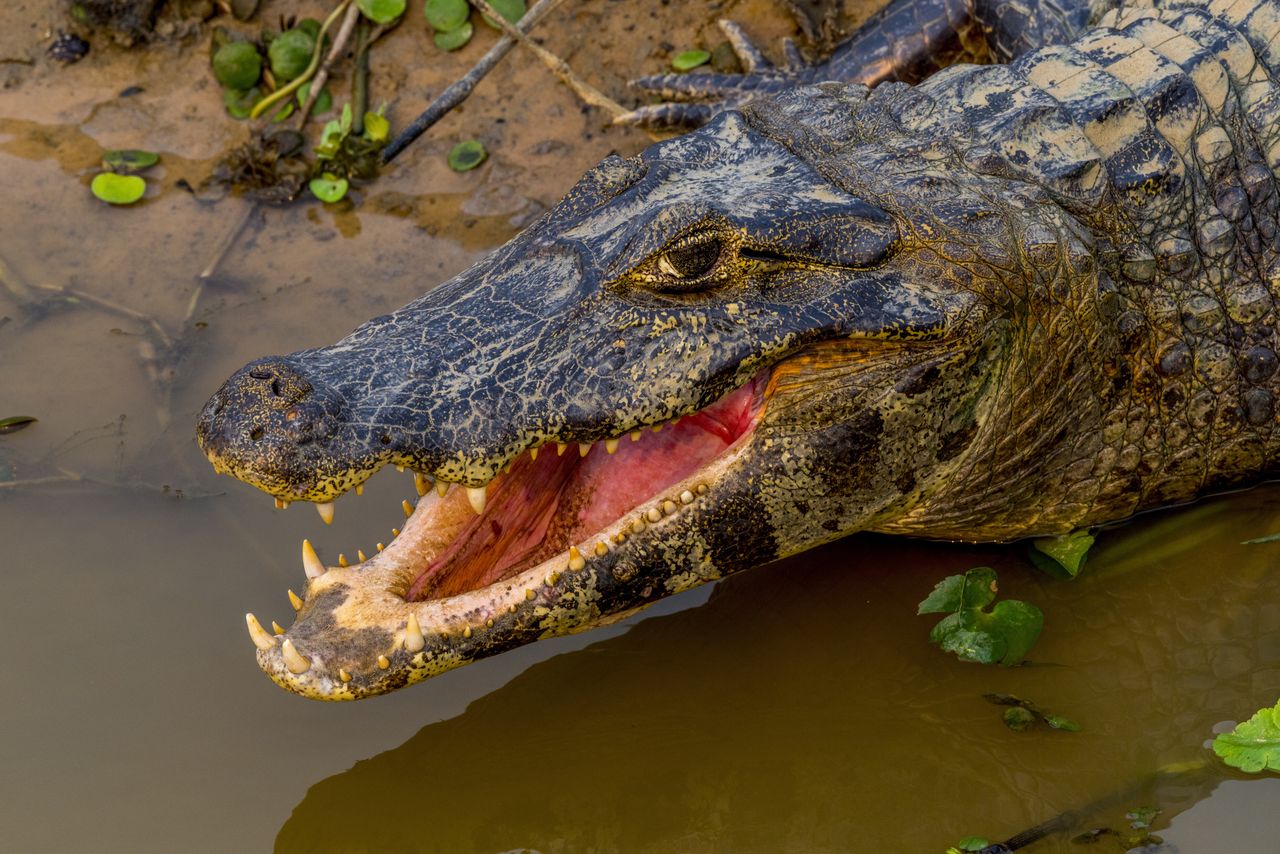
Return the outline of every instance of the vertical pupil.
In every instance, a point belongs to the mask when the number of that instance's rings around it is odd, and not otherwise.
[[[721,245],[719,241],[710,241],[670,250],[666,253],[667,259],[673,268],[681,275],[688,278],[694,278],[705,274],[713,268],[721,253]]]

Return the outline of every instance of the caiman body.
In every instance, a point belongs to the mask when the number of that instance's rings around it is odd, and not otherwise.
[[[214,465],[287,501],[329,502],[389,463],[414,469],[423,498],[388,549],[359,565],[325,568],[312,558],[297,620],[279,640],[251,625],[262,666],[280,685],[315,698],[344,699],[376,694],[526,642],[603,623],[677,591],[862,530],[977,541],[1059,534],[1276,474],[1278,171],[1280,167],[1280,3],[1231,0],[1106,12],[1072,44],[1042,47],[1003,65],[950,67],[917,86],[818,84],[753,102],[627,160],[611,157],[586,175],[556,208],[492,256],[395,313],[368,322],[338,344],[246,365],[209,402],[199,422],[199,442]]]

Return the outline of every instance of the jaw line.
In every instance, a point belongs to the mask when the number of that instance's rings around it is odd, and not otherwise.
[[[655,585],[664,580],[641,573],[624,579],[611,570],[635,556],[635,541],[655,536],[718,498],[717,484],[723,484],[754,450],[754,437],[764,415],[766,400],[755,411],[750,429],[696,471],[635,505],[581,543],[512,576],[466,592],[437,599],[410,602],[404,597],[415,579],[415,568],[430,564],[474,516],[462,488],[452,484],[443,498],[430,491],[387,547],[364,562],[347,567],[331,567],[307,583],[305,598],[292,627],[269,648],[258,645],[258,665],[282,688],[321,701],[360,699],[406,686],[483,657],[503,652],[537,639],[578,632],[620,619],[637,610],[603,611],[596,605],[600,583]],[[348,643],[332,635],[346,636],[357,631],[380,639],[348,649]],[[671,595],[707,579],[695,579],[682,586],[667,583],[661,595]],[[286,661],[285,639],[307,665],[301,672],[299,658]],[[649,514],[655,507],[662,518],[654,522]],[[410,616],[416,621],[420,636],[413,633]],[[686,492],[694,498],[688,504],[680,499]]]

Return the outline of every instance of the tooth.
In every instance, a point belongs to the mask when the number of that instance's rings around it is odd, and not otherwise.
[[[304,566],[304,571],[308,579],[313,579],[322,576],[325,572],[325,566],[320,560],[309,540],[304,539],[302,545],[302,558]]]
[[[580,456],[585,458],[592,448],[593,443],[579,443],[578,447]]]
[[[669,499],[663,502],[662,507],[662,512],[666,515],[671,515],[675,513],[678,508],[675,502],[674,502]]]
[[[464,628],[463,635],[464,638],[470,638],[473,633],[471,628],[472,627],[468,626]]]
[[[619,444],[619,438],[612,438],[605,441],[605,449],[608,454],[612,455],[617,451]]]
[[[481,487],[468,487],[466,490],[468,499],[474,511],[478,514],[483,513],[486,504],[487,492],[487,488],[483,486]]]
[[[708,493],[709,487],[705,484],[699,484],[696,488],[696,492],[700,495]]]
[[[435,488],[438,496],[442,498],[445,497],[449,487],[448,483],[442,480],[437,480],[435,484]]]
[[[339,668],[339,678],[343,683],[347,683],[351,681],[352,677],[350,673],[343,668]]]
[[[363,495],[363,484],[359,484],[354,489],[355,493],[358,497]]]
[[[274,634],[278,636],[285,634],[285,629],[279,625],[276,621],[272,620],[272,629]]]
[[[555,587],[560,579],[560,575],[552,571],[544,580],[545,585],[549,587]]]
[[[349,566],[349,562],[346,559],[344,554],[340,553],[338,556],[338,563],[339,567],[345,568]]]
[[[688,490],[684,490],[679,497],[682,504],[691,504],[695,499],[694,494]]]
[[[643,518],[638,517],[631,524],[630,529],[633,534],[640,534],[645,530],[647,526]]]
[[[525,592],[525,596],[526,600],[533,600],[536,595],[532,589],[526,588]]]
[[[573,571],[578,571],[584,568],[587,563],[579,551],[575,546],[571,546],[568,555],[568,568]]]
[[[558,456],[562,456],[567,448],[567,444],[558,442],[556,443],[557,453]]]
[[[538,446],[530,449],[531,461],[536,461],[539,450]]]
[[[296,675],[304,673],[310,668],[311,662],[297,651],[290,639],[285,639],[282,644],[281,652],[285,664],[289,671]]]
[[[301,609],[305,601],[302,599],[290,589],[287,591],[289,599],[294,610],[297,611]]]
[[[638,442],[642,435],[642,430],[632,430],[629,435],[632,442]]]
[[[363,551],[358,549],[357,554],[358,562],[362,563],[366,561],[367,558]]]
[[[425,647],[425,640],[415,615],[410,613],[407,621],[403,645],[407,652],[414,653],[420,651]]]
[[[332,523],[334,516],[334,502],[316,503],[316,509],[324,523],[328,525]]]
[[[657,507],[651,507],[646,512],[645,517],[651,522],[658,522],[662,517],[662,513]]]
[[[401,532],[399,528],[392,527],[391,531],[393,538],[399,536]]]
[[[390,665],[389,659],[384,655],[379,655],[377,659],[377,664],[380,669],[388,669]]]
[[[377,543],[376,544],[376,548],[379,553],[383,551],[385,547],[383,543],[379,542]]]
[[[626,536],[625,532],[620,531],[613,536],[613,541],[617,544],[621,545],[625,542]]]
[[[425,496],[430,488],[430,483],[425,476],[415,471],[414,476],[415,488],[419,497]]]
[[[251,613],[246,613],[245,618],[251,638],[257,648],[264,651],[273,649],[276,645],[276,641],[274,637],[265,630],[255,616]]]
[[[405,471],[405,467],[406,466],[397,464],[395,468],[398,473],[402,473]]]
[[[275,497],[274,502],[275,509],[282,510],[287,509],[289,502],[283,500]]]
[[[595,543],[594,551],[597,556],[605,556],[608,552],[608,546],[602,541]]]
[[[659,423],[651,426],[652,432],[656,433],[661,431],[664,425],[663,423]]]
[[[486,620],[486,626],[492,628],[494,625],[494,620],[491,618]]]
[[[412,516],[414,508],[412,504],[407,500],[402,500],[402,510],[406,519],[410,518]]]

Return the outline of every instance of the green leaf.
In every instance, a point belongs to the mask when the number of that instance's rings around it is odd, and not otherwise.
[[[32,424],[37,422],[37,418],[30,416],[13,416],[0,419],[0,435],[10,434],[24,429]]]
[[[1017,732],[1022,732],[1033,726],[1037,719],[1035,714],[1019,705],[1006,709],[1002,716],[1003,723],[1011,730]]]
[[[278,84],[286,83],[301,75],[310,65],[316,45],[315,37],[303,27],[295,27],[282,33],[271,42],[268,48],[268,56],[273,74]]]
[[[525,0],[489,0],[490,6],[511,24],[515,24],[522,18],[526,11],[526,5]],[[487,15],[482,15],[484,22],[493,29],[502,29],[495,21]]]
[[[388,138],[390,126],[388,121],[381,113],[368,112],[364,113],[364,136],[372,142],[383,142]]]
[[[470,6],[467,0],[426,0],[424,7],[424,14],[429,24],[438,32],[446,32],[458,29],[468,22],[470,11]]]
[[[1054,729],[1071,732],[1078,732],[1082,729],[1079,723],[1060,715],[1052,714],[1045,714],[1044,718],[1047,725]]]
[[[970,570],[962,575],[949,576],[937,584],[929,596],[919,604],[917,614],[954,612],[966,608],[982,608],[994,600],[998,588],[996,572],[989,567],[979,567]]]
[[[106,168],[117,173],[126,174],[141,171],[154,165],[158,162],[159,156],[155,153],[143,150],[131,149],[111,150],[105,152],[103,156],[103,163]]]
[[[286,101],[283,106],[278,109],[272,118],[272,122],[277,123],[284,121],[294,112],[294,103]]]
[[[256,86],[246,91],[231,89],[226,90],[223,95],[224,105],[229,115],[236,119],[248,119],[253,108],[262,99],[262,93]]]
[[[954,848],[961,852],[979,852],[991,846],[990,841],[982,837],[970,836],[960,840],[955,844]]]
[[[1275,706],[1261,709],[1248,720],[1237,725],[1232,732],[1217,735],[1213,742],[1213,751],[1227,764],[1249,773],[1255,773],[1265,770],[1280,772],[1280,700]]]
[[[338,152],[347,134],[343,129],[341,123],[335,119],[324,124],[319,141],[314,149],[319,159],[332,159]]]
[[[1054,537],[1038,538],[1030,542],[1029,557],[1038,568],[1057,578],[1067,580],[1077,577],[1084,565],[1089,550],[1096,540],[1087,529],[1082,529],[1066,535]]]
[[[104,172],[95,176],[91,184],[91,190],[95,196],[101,200],[114,205],[127,205],[135,202],[142,198],[146,190],[145,180],[137,176],[127,175],[120,175],[110,172]]]
[[[369,19],[378,24],[387,24],[397,19],[404,13],[406,6],[406,0],[357,0],[357,5],[363,14]]]
[[[322,88],[313,106],[313,112],[316,114],[321,114],[329,111],[332,107],[332,96],[328,87]],[[306,101],[310,94],[311,84],[311,80],[301,86],[296,94],[296,98],[299,108],[305,105]]]
[[[673,69],[679,72],[685,72],[691,70],[707,63],[710,59],[711,55],[708,51],[702,50],[688,50],[675,55],[670,62]]]
[[[454,146],[448,155],[448,165],[454,170],[460,172],[468,171],[480,165],[487,157],[487,153],[483,145],[478,140],[466,140]]]
[[[213,55],[212,62],[214,75],[220,84],[230,89],[245,90],[255,86],[261,74],[262,60],[257,48],[249,42],[238,41],[222,45]]]
[[[341,130],[344,137],[350,132],[353,122],[353,113],[350,103],[345,103],[341,112],[340,123]]]
[[[472,37],[474,32],[473,24],[466,20],[461,26],[451,30],[437,30],[433,36],[433,40],[437,47],[447,52],[456,50],[466,45]]]
[[[312,179],[309,183],[310,191],[320,200],[327,203],[337,202],[345,196],[349,188],[348,180],[326,172],[320,177]]]

